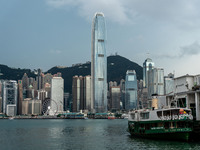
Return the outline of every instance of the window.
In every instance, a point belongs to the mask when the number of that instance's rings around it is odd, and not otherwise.
[[[145,113],[141,113],[140,115],[141,119],[149,119],[149,112]]]
[[[104,42],[104,40],[102,39],[98,39],[98,42]]]
[[[104,78],[98,78],[98,81],[104,81]]]
[[[131,116],[132,119],[135,119],[135,113],[132,113]]]
[[[162,115],[162,111],[158,111],[157,114],[158,117],[160,118]]]
[[[98,57],[104,57],[104,54],[98,54]]]

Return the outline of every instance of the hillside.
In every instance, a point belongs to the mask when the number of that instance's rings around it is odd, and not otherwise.
[[[129,70],[135,70],[137,74],[137,79],[142,79],[143,75],[143,72],[142,67],[135,63],[121,56],[117,55],[113,56],[109,56],[107,59],[107,67],[108,71],[107,74],[107,78],[108,82],[111,81],[116,81],[119,83],[121,79],[125,79],[126,71]],[[80,75],[84,76],[92,74],[91,73],[91,68],[90,70],[91,65],[90,63],[86,63],[84,64],[80,64],[76,66],[65,68],[60,68],[54,67],[47,71],[49,73],[54,74],[58,72],[61,72],[64,79],[65,92],[66,91],[71,93],[72,87],[72,77],[76,75]]]
[[[108,72],[107,76],[108,82],[111,81],[116,81],[119,83],[121,79],[125,79],[126,71],[129,70],[135,70],[137,75],[137,79],[142,79],[143,75],[143,72],[142,67],[135,63],[121,56],[117,55],[113,56],[108,56],[107,61],[108,67],[107,65]],[[64,84],[65,92],[70,92],[71,94],[72,86],[72,77],[76,75],[80,76],[80,75],[84,76],[92,74],[91,73],[91,68],[90,70],[91,65],[89,61],[88,63],[82,64],[78,64],[71,67],[66,68],[62,68],[54,67],[48,70],[46,73],[56,74],[57,72],[61,72],[64,79]],[[36,76],[33,71],[29,69],[11,68],[5,65],[0,65],[0,79],[17,80],[21,80],[24,73],[27,73],[28,77],[33,77],[35,78]]]
[[[12,80],[21,80],[25,72],[26,73],[27,73],[28,76],[31,77],[35,78],[37,76],[29,69],[25,69],[15,68],[11,68],[5,65],[1,65],[0,63],[0,79],[7,80],[5,79]]]

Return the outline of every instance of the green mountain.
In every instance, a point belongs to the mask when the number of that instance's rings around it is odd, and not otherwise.
[[[125,79],[126,71],[129,70],[135,70],[137,75],[137,78],[138,80],[143,78],[143,71],[141,66],[121,56],[117,55],[113,56],[109,56],[107,59],[107,67],[108,71],[107,74],[107,78],[108,82],[113,81],[117,81],[119,85],[119,83],[121,79]],[[64,83],[65,91],[70,92],[71,94],[72,86],[72,80],[73,76],[78,75],[78,76],[82,75],[83,76],[90,75],[91,73],[91,63],[87,63],[83,64],[78,64],[74,66],[66,68],[62,68],[54,67],[47,71],[48,73],[55,74],[58,72],[61,72],[64,79]]]
[[[29,69],[12,68],[11,68],[5,65],[1,65],[0,63],[0,79],[7,80],[21,80],[25,72],[26,74],[27,72],[28,77],[31,77],[35,78],[36,76],[33,71],[32,71]]]
[[[121,56],[117,55],[113,56],[109,56],[107,59],[107,64],[108,74],[107,78],[108,82],[112,81],[116,81],[119,83],[121,79],[125,79],[126,71],[129,70],[135,70],[137,75],[137,80],[142,79],[143,75],[143,71],[141,66]],[[78,75],[78,76],[82,75],[83,76],[90,75],[91,73],[91,64],[92,63],[88,62],[86,63],[73,65],[72,67],[62,68],[58,67],[54,67],[48,70],[46,73],[56,74],[57,72],[61,72],[63,77],[64,81],[65,92],[70,92],[71,94],[72,86],[72,80],[73,76]],[[0,65],[0,79],[17,80],[21,80],[24,73],[27,73],[28,77],[32,77],[35,78],[36,76],[33,71],[29,69],[11,68],[5,65]]]

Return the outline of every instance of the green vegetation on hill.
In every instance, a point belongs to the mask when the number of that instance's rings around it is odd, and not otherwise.
[[[141,66],[121,56],[117,55],[114,56],[109,56],[107,59],[107,67],[108,71],[107,78],[108,82],[113,81],[117,81],[119,85],[119,83],[121,79],[125,79],[126,71],[129,70],[135,70],[137,75],[137,80],[142,79],[143,75],[143,71]],[[65,92],[70,92],[71,94],[72,88],[72,80],[73,76],[78,75],[78,76],[82,75],[83,76],[90,75],[91,73],[91,65],[90,63],[86,63],[84,64],[78,64],[74,66],[65,68],[62,68],[54,67],[47,71],[46,73],[56,74],[57,72],[61,72],[64,80],[64,84]],[[10,68],[8,66],[4,65],[0,65],[0,79],[17,80],[21,80],[24,73],[27,73],[28,77],[34,77],[35,79],[36,75],[30,69]]]
[[[27,72],[28,77],[32,77],[34,78],[37,76],[29,69],[25,69],[15,68],[11,68],[5,65],[1,65],[0,63],[0,79],[7,80],[14,80],[18,81],[16,80],[21,80],[25,72],[26,74]]]
[[[137,80],[142,79],[143,75],[143,72],[142,67],[135,63],[121,56],[117,55],[114,56],[109,56],[107,59],[107,67],[108,71],[107,74],[107,78],[108,82],[113,81],[117,81],[119,85],[119,83],[121,79],[125,79],[126,71],[129,70],[135,70],[137,75]],[[91,65],[90,63],[86,63],[84,64],[80,64],[76,66],[65,68],[60,68],[54,67],[47,71],[49,73],[54,74],[58,72],[61,72],[64,79],[64,83],[65,91],[71,93],[72,87],[72,80],[73,76],[78,75],[78,76],[82,75],[83,76],[90,75],[91,73]]]

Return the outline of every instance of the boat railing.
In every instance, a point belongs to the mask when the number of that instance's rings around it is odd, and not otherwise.
[[[165,116],[161,116],[160,119],[163,120],[193,120],[193,116],[190,114],[180,114],[178,115],[170,115],[172,116],[169,115]]]

